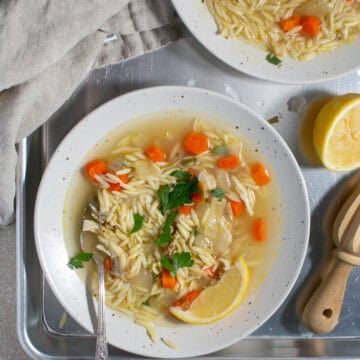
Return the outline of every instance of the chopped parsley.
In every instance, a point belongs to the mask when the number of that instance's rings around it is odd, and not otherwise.
[[[166,255],[161,258],[161,261],[162,267],[169,271],[169,272],[172,276],[176,276],[175,275],[178,270],[179,269],[183,267],[189,267],[193,266],[194,262],[191,258],[191,254],[189,252],[177,253],[178,252],[174,253],[172,257],[170,257]]]
[[[173,223],[177,215],[177,212],[173,212],[168,215],[165,221],[165,223],[161,234],[159,238],[155,243],[160,246],[162,246],[171,242],[171,236],[170,232],[171,230],[171,226]]]
[[[170,175],[182,180],[187,179],[191,177],[191,174],[186,171],[180,170],[176,170],[174,171],[173,171]]]
[[[190,179],[185,179],[180,181],[175,184],[171,185],[163,185],[159,188],[158,192],[160,203],[160,210],[163,215],[169,210],[183,206],[183,205],[192,203],[191,196],[195,192],[199,191],[198,182],[199,182],[197,177]]]
[[[130,233],[134,233],[138,231],[142,228],[144,220],[144,217],[137,213],[133,215],[134,220],[134,224],[133,228]]]
[[[277,57],[274,55],[269,53],[266,57],[266,60],[270,63],[274,65],[278,65],[281,64],[282,60]]]
[[[228,146],[224,144],[225,145],[222,145],[215,147],[212,149],[212,153],[219,156],[225,156],[229,154],[229,150]]]
[[[211,194],[215,197],[220,201],[222,200],[225,194],[225,191],[223,189],[219,188],[214,188],[216,189],[211,190]]]
[[[72,269],[77,269],[82,268],[84,267],[83,262],[89,261],[93,256],[93,253],[80,252],[80,253],[70,259],[67,265]]]
[[[275,116],[270,119],[266,121],[270,124],[274,124],[279,122],[279,117],[277,116]]]
[[[147,300],[142,303],[142,305],[149,306],[151,306],[150,300],[150,296]]]

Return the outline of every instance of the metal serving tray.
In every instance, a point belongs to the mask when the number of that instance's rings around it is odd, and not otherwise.
[[[84,330],[69,316],[65,322],[64,311],[45,281],[36,255],[33,232],[33,214],[35,197],[43,169],[56,147],[70,129],[88,113],[104,102],[132,90],[159,85],[181,85],[202,87],[225,94],[251,107],[266,119],[278,114],[280,122],[273,126],[283,137],[294,153],[301,167],[307,183],[312,214],[311,238],[307,257],[299,279],[287,300],[274,316],[251,336],[224,350],[201,358],[204,359],[293,358],[297,357],[354,358],[360,356],[360,313],[359,288],[360,268],[354,270],[351,275],[339,324],[329,336],[316,336],[307,331],[301,324],[295,313],[295,303],[298,293],[309,275],[321,258],[323,239],[321,229],[321,220],[329,198],[346,175],[334,173],[307,165],[299,152],[298,143],[298,130],[301,114],[288,111],[287,103],[290,97],[303,95],[308,101],[325,94],[340,94],[348,92],[360,92],[360,73],[354,73],[340,79],[320,84],[304,85],[282,85],[258,80],[237,72],[215,59],[192,38],[188,37],[167,47],[123,63],[94,70],[74,95],[47,124],[23,141],[19,147],[17,198],[17,275],[18,335],[23,348],[34,359],[92,359],[94,354],[95,338]],[[112,359],[136,359],[141,358],[110,346],[110,354]]]

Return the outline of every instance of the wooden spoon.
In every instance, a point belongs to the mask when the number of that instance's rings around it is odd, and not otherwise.
[[[303,312],[302,319],[306,327],[313,332],[321,334],[331,332],[336,325],[338,321],[346,288],[348,277],[351,271],[354,266],[360,265],[360,183],[343,205],[335,219],[333,226],[333,236],[335,244],[337,247],[333,254],[335,259],[333,267],[327,276],[314,293],[305,307]]]

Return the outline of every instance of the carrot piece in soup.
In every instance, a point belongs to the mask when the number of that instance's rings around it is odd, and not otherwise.
[[[104,260],[103,264],[106,271],[111,271],[112,269],[112,260],[110,256],[107,256]]]
[[[122,186],[118,183],[109,183],[109,187],[108,190],[112,192],[113,191],[118,191],[122,190]],[[129,182],[129,178],[127,174],[123,174],[125,175],[118,175],[118,176],[123,183],[127,184]]]
[[[208,150],[209,146],[209,142],[208,138],[205,134],[193,132],[191,132],[191,133],[187,135],[183,142],[185,150],[189,153],[193,155],[198,155]]]
[[[300,15],[296,14],[294,14],[294,15],[286,19],[282,19],[279,24],[280,28],[285,32],[289,31],[296,27],[300,25],[300,21],[301,19]]]
[[[189,174],[191,174],[190,180],[196,177],[197,173],[196,170],[195,170],[191,168],[190,168],[186,170]]]
[[[181,308],[184,311],[188,310],[190,307],[193,301],[200,295],[201,291],[199,290],[195,290],[191,291],[181,298],[173,302],[172,306],[176,306]]]
[[[166,157],[166,155],[160,147],[155,144],[151,144],[153,145],[149,145],[145,150],[145,155],[153,162],[160,162],[165,161]]]
[[[257,241],[261,241],[265,240],[266,235],[265,222],[262,218],[255,220],[253,224],[253,235],[255,240]]]
[[[191,196],[192,201],[197,204],[202,202],[203,200],[203,196],[201,192],[202,191],[198,191],[198,192],[193,193]]]
[[[259,162],[252,165],[250,171],[251,169],[251,175],[253,179],[258,186],[263,186],[269,183],[270,183],[271,179],[269,175],[268,170]]]
[[[189,216],[192,208],[193,210],[194,206],[192,205],[185,205],[179,208],[178,209],[179,213],[180,213],[187,216],[188,214]]]
[[[238,201],[229,200],[232,212],[235,217],[239,216],[243,214],[245,210],[245,205],[243,201],[238,202]]]
[[[101,160],[94,160],[86,164],[85,169],[87,175],[92,182],[97,182],[95,178],[95,175],[107,174],[107,165],[105,161]]]
[[[176,285],[176,278],[170,274],[168,270],[164,269],[162,271],[161,281],[162,279],[162,286],[165,288],[174,289]]]
[[[206,186],[203,182],[199,182],[198,185],[200,188],[200,190],[196,192],[191,195],[191,200],[196,204],[201,203],[204,201],[205,197]]]
[[[240,165],[240,160],[239,156],[235,155],[229,155],[231,156],[226,156],[219,159],[218,159],[217,163],[219,168],[226,170],[230,170]]]
[[[118,175],[118,176],[123,183],[127,184],[129,181],[129,176],[126,174],[121,174],[123,175]]]
[[[303,16],[301,19],[300,25],[302,26],[302,33],[309,36],[313,36],[317,35],[320,29],[320,18],[316,16]]]
[[[122,190],[122,188],[120,184],[118,183],[109,183],[109,187],[106,189],[111,192],[114,191],[118,191]]]

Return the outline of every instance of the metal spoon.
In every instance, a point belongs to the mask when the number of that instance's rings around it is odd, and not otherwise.
[[[98,311],[96,348],[95,355],[95,360],[104,360],[108,359],[108,351],[106,339],[106,328],[104,312],[105,298],[104,266],[103,264],[106,254],[96,248],[98,241],[96,235],[90,232],[86,232],[82,231],[80,237],[81,247],[84,252],[90,252],[94,254],[92,260],[96,263],[98,271]]]

